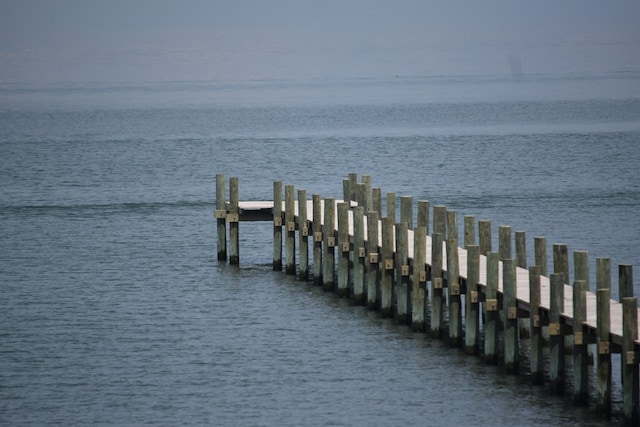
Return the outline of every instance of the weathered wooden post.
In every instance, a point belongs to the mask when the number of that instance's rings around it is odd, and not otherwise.
[[[452,210],[446,210],[446,230],[447,240],[454,238],[458,241],[459,232],[458,225],[457,212]]]
[[[639,373],[638,356],[635,350],[635,342],[638,338],[638,306],[636,297],[623,297],[623,351],[622,355],[623,363],[623,411],[625,423],[636,426],[640,424],[640,412]]]
[[[499,252],[488,252],[486,256],[486,269],[487,273],[486,296],[486,318],[485,329],[484,358],[487,363],[498,364],[498,334],[499,306],[497,296],[499,273]]]
[[[471,245],[475,245],[475,217],[471,215],[464,215],[464,247],[466,248]]]
[[[492,246],[491,223],[489,220],[478,220],[479,236],[480,254],[485,256],[492,251]]]
[[[516,267],[527,268],[526,242],[526,235],[524,231],[515,231],[515,237],[516,257],[515,262],[516,260]]]
[[[318,286],[323,286],[323,244],[322,219],[322,206],[321,195],[317,194],[312,194],[313,212],[313,221],[312,225],[313,229],[313,246],[314,268],[314,284]]]
[[[552,394],[564,394],[565,363],[564,362],[564,339],[560,317],[561,313],[564,312],[564,273],[553,273],[550,277],[550,308],[549,317],[550,353],[549,357],[550,363],[550,367],[549,374]]]
[[[369,269],[367,273],[367,307],[371,310],[375,309],[379,307],[380,296],[379,287],[380,289],[379,261],[380,257],[379,246],[379,213],[376,211],[369,211],[367,214],[367,243],[366,247]]]
[[[479,327],[479,307],[478,288],[480,261],[480,250],[478,245],[474,244],[467,244],[467,267],[466,296],[465,301],[466,305],[465,316],[465,353],[471,355],[478,355],[479,346],[478,348],[480,332]]]
[[[612,407],[612,372],[610,342],[610,299],[611,277],[611,263],[609,258],[596,258],[597,316],[598,346],[597,373],[597,392],[596,409],[598,413],[610,416]]]
[[[413,230],[413,196],[400,196],[400,222],[407,223],[408,230]]]
[[[273,223],[274,227],[273,234],[273,271],[282,271],[282,181],[275,181],[273,184],[274,197],[273,216]]]
[[[365,266],[366,252],[364,236],[364,208],[360,206],[353,209],[353,223],[354,231],[353,254],[353,299],[355,304],[364,304],[365,289],[364,287],[365,281]]]
[[[589,278],[589,272],[588,251],[574,251],[574,282],[580,280],[585,281],[586,289],[588,290],[590,289]]]
[[[348,178],[347,188],[349,189],[349,193],[345,195],[344,201],[346,202],[353,201],[357,200],[357,177],[358,177],[357,173],[349,173]]]
[[[573,351],[573,397],[574,403],[584,406],[588,405],[589,399],[588,390],[589,386],[588,381],[588,363],[587,342],[584,333],[583,325],[586,320],[586,300],[587,282],[584,280],[575,280],[573,288],[573,336],[574,340]]]
[[[227,221],[229,222],[230,252],[229,263],[233,265],[239,265],[239,182],[237,177],[232,177],[230,180],[230,204],[229,213],[227,216]]]
[[[296,268],[295,251],[296,253],[295,234],[296,227],[295,220],[295,193],[293,185],[285,185],[285,214],[286,236],[285,253],[286,257],[285,270],[286,274],[291,275],[296,275]]]
[[[387,207],[386,205],[387,213],[387,217],[391,219],[394,224],[395,222],[396,214],[396,210],[395,193],[393,192],[387,192]]]
[[[339,246],[338,269],[338,284],[337,289],[339,297],[347,297],[349,294],[349,262],[351,247],[349,239],[349,224],[348,219],[350,202],[342,202],[337,204],[338,210],[338,242]]]
[[[563,274],[563,283],[569,284],[570,279],[569,274],[568,248],[566,244],[557,243],[553,245],[553,253],[554,273],[559,274]]]
[[[418,200],[417,227],[425,227],[425,231],[426,235],[429,235],[429,218],[430,202],[426,200]]]
[[[371,210],[378,212],[378,213],[379,218],[382,214],[382,201],[381,188],[377,187],[372,189],[372,206]]]
[[[227,257],[226,226],[226,218],[227,214],[226,205],[226,183],[224,174],[216,174],[216,205],[215,216],[217,224],[217,259],[220,261],[226,261]]]
[[[371,179],[371,175],[362,175],[362,182],[364,185],[363,204],[365,216],[372,208],[372,196]]]
[[[541,292],[540,275],[541,267],[532,265],[529,269],[530,308],[531,338],[530,367],[532,383],[538,385],[543,384],[544,380],[543,353],[543,346],[542,327],[540,315]]]
[[[408,258],[408,222],[400,222],[395,225],[396,235],[395,267],[396,273],[396,285],[395,289],[396,301],[396,316],[400,324],[408,324],[410,319],[409,308],[409,295],[410,273]]]
[[[462,330],[461,288],[459,278],[458,240],[452,237],[447,240],[447,280],[449,303],[449,340],[451,346],[462,347],[463,343]]]
[[[446,223],[447,219],[446,207],[444,206],[438,205],[433,207],[433,232],[442,234],[443,243],[447,237],[447,230]]]
[[[305,281],[309,280],[309,245],[308,241],[309,231],[309,226],[307,204],[307,193],[305,189],[298,189],[298,222],[299,238],[300,276],[300,280]]]
[[[324,239],[323,246],[324,251],[323,256],[323,289],[326,291],[334,291],[335,275],[335,248],[336,244],[335,225],[335,198],[325,198],[324,205],[324,212],[323,235]]]
[[[444,234],[436,231],[432,236],[432,255],[431,278],[431,295],[432,293],[431,311],[430,334],[432,338],[442,339],[444,318],[443,307],[443,242]],[[434,216],[435,218],[435,209]],[[435,231],[435,223],[434,228]]]
[[[547,258],[546,237],[539,237],[534,237],[535,266],[540,267],[540,276],[548,276],[547,263]]]
[[[424,331],[425,325],[425,310],[426,292],[427,272],[425,268],[426,262],[426,244],[427,228],[421,224],[420,205],[419,201],[418,227],[414,231],[414,264],[412,280],[412,290],[411,294],[412,306],[411,310],[412,316],[412,329],[415,331]]]
[[[504,296],[503,300],[504,332],[504,361],[507,374],[519,374],[519,333],[517,310],[517,304],[516,267],[514,259],[510,258],[503,260],[503,278]]]
[[[394,280],[394,261],[393,257],[394,241],[394,220],[390,217],[385,217],[382,221],[382,263],[383,261],[381,284],[381,313],[382,317],[393,317],[393,302]]]
[[[504,225],[499,227],[499,253],[500,261],[504,261],[506,259],[512,259],[512,249],[511,226]]]
[[[631,265],[621,264],[619,267],[618,283],[619,287],[619,293],[618,291],[619,298],[619,302],[622,304],[625,297],[633,297],[633,286],[632,267]],[[624,383],[624,359],[625,358],[621,357],[621,372],[622,380]]]

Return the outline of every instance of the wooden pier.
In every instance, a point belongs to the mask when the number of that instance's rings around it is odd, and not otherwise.
[[[547,267],[547,243],[544,237],[534,237],[535,266],[527,266],[525,233],[503,225],[498,228],[498,251],[492,249],[491,224],[486,220],[476,221],[472,215],[463,217],[463,246],[458,245],[458,214],[441,206],[430,207],[429,201],[417,201],[417,222],[413,220],[414,206],[412,197],[400,196],[400,217],[396,218],[395,193],[387,193],[386,216],[382,214],[381,189],[371,187],[371,178],[364,175],[359,183],[355,173],[343,181],[343,194],[341,199],[314,194],[309,201],[305,190],[295,191],[293,184],[283,187],[281,180],[274,182],[273,201],[239,201],[238,178],[230,178],[228,202],[224,175],[217,175],[215,217],[217,221],[218,260],[239,264],[239,221],[268,221],[273,223],[273,270],[283,270],[283,247],[286,273],[335,292],[410,326],[415,332],[424,332],[435,338],[446,339],[452,347],[461,347],[466,354],[480,356],[488,363],[501,364],[507,373],[516,375],[523,371],[520,361],[520,338],[530,338],[529,372],[532,384],[546,384],[553,394],[565,394],[565,355],[570,354],[573,360],[572,397],[577,405],[587,405],[594,400],[598,414],[609,417],[612,412],[612,355],[619,355],[623,396],[622,411],[626,424],[640,425],[639,371],[640,349],[637,298],[633,296],[632,266],[623,264],[618,267],[619,300],[611,300],[611,264],[608,258],[596,258],[595,287],[591,285],[587,251],[573,251],[574,283],[568,283],[570,258],[567,244],[553,244],[552,249],[552,272]],[[590,397],[588,375],[597,374],[595,396]],[[548,366],[545,375],[543,351],[545,345],[549,346]],[[589,348],[595,352],[595,370],[590,367]],[[227,228],[230,250],[227,254]],[[310,267],[310,258],[313,262],[313,276]]]

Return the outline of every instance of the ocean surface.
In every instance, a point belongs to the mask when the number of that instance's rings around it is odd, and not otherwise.
[[[612,258],[612,295],[617,298],[617,265],[640,263],[640,92],[623,90],[633,82],[640,88],[640,74],[639,73],[509,76],[479,75],[173,82],[158,83],[0,84],[0,425],[202,425],[245,426],[534,425],[601,426],[619,423],[622,398],[617,377],[612,421],[595,417],[593,408],[576,408],[568,397],[550,396],[547,387],[529,386],[527,372],[513,377],[445,345],[297,279],[271,270],[271,228],[265,223],[240,223],[240,267],[217,262],[214,211],[216,173],[239,178],[241,200],[271,200],[274,179],[325,197],[342,197],[342,180],[350,173],[371,175],[374,187],[449,207],[464,215],[492,221],[495,247],[499,224],[526,231],[529,263],[533,262],[533,236],[546,236],[549,254],[553,243],[566,243],[570,250],[589,250],[592,290],[595,285],[595,257]],[[633,286],[640,296],[640,281]]]

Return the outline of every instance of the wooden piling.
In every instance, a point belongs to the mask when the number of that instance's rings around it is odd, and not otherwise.
[[[308,238],[309,234],[309,225],[307,207],[307,193],[305,189],[298,189],[298,215],[297,219],[298,223],[299,241],[299,259],[300,257],[299,266],[300,271],[299,274],[300,280],[305,281],[309,280],[309,242]]]
[[[372,310],[379,308],[380,294],[379,290],[380,286],[380,281],[379,262],[380,258],[379,237],[379,213],[376,211],[369,211],[367,214],[367,236],[366,255],[368,258],[367,285],[367,307]]]
[[[558,243],[553,245],[553,252],[554,274],[563,274],[563,283],[569,284],[570,279],[569,274],[568,248],[566,244]]]
[[[586,300],[587,282],[584,280],[575,280],[573,288],[573,337],[574,341],[573,346],[573,397],[574,403],[584,406],[588,405],[589,400],[588,387],[588,372],[589,366],[588,361],[587,340],[584,333],[584,323],[586,320]]]
[[[608,416],[611,416],[612,404],[612,372],[610,344],[610,299],[611,277],[611,263],[609,258],[596,258],[596,275],[597,321],[598,341],[597,346],[598,350],[597,369],[597,385],[596,408],[597,413]]]
[[[217,259],[220,261],[226,261],[227,257],[226,226],[226,218],[227,214],[226,205],[226,183],[224,174],[216,174],[216,205],[215,216],[217,224]]]
[[[353,201],[357,200],[357,180],[358,174],[356,173],[349,173],[348,178],[348,184],[347,188],[349,189],[349,193],[345,195],[344,201],[346,202]]]
[[[619,300],[622,304],[624,298],[629,297],[633,297],[633,282],[632,265],[620,264],[619,267]]]
[[[540,267],[540,275],[544,276],[548,276],[547,263],[547,257],[546,238],[537,236],[534,239],[535,265]]]
[[[400,324],[408,324],[410,320],[409,290],[410,282],[410,276],[408,252],[408,223],[403,221],[395,225],[396,246],[394,267],[396,272],[395,286],[396,304],[396,318]]]
[[[413,196],[400,196],[400,222],[406,223],[409,230],[413,230]]]
[[[623,364],[623,410],[624,420],[627,425],[632,425],[636,426],[640,424],[639,377],[639,361],[635,349],[635,342],[638,338],[638,306],[636,297],[624,297],[622,302],[623,304],[623,350],[622,356]]]
[[[382,263],[383,263],[381,276],[381,305],[380,309],[382,317],[388,318],[393,316],[393,304],[394,276],[395,272],[394,267],[394,260],[393,256],[394,248],[394,220],[390,217],[385,217],[382,221]]]
[[[458,241],[456,238],[452,237],[447,240],[447,279],[449,311],[449,342],[451,346],[462,347],[463,343],[462,328],[461,286],[460,285],[459,274]]]
[[[425,227],[426,235],[429,235],[429,218],[430,202],[426,200],[418,200],[417,227]]]
[[[414,254],[411,298],[412,304],[411,308],[412,320],[412,330],[419,332],[424,331],[425,327],[425,310],[426,292],[427,272],[425,268],[426,264],[426,246],[427,226],[421,225],[420,217],[420,201],[419,203],[418,227],[414,230]]]
[[[282,181],[275,181],[273,184],[274,197],[273,216],[273,271],[282,271],[282,196]]]
[[[354,230],[353,245],[353,300],[355,304],[363,304],[365,292],[364,286],[365,282],[365,265],[366,253],[364,235],[364,208],[360,206],[353,209],[353,226]]]
[[[499,227],[499,256],[501,261],[512,258],[512,247],[511,226],[504,225]]]
[[[549,321],[550,347],[549,364],[550,362],[549,377],[552,394],[564,394],[565,370],[565,366],[564,359],[565,355],[564,346],[564,337],[562,333],[561,315],[564,311],[564,273],[554,273],[550,275],[550,304]]]
[[[589,271],[588,251],[574,251],[574,282],[580,280],[585,281],[586,289],[590,290]]]
[[[479,326],[479,306],[478,285],[480,269],[480,250],[478,245],[474,244],[468,244],[467,249],[467,275],[466,282],[465,313],[465,345],[464,350],[466,354],[473,355],[477,355],[479,350],[478,346],[480,333]]]
[[[458,242],[459,230],[458,225],[457,212],[452,210],[446,210],[446,240],[454,239]]]
[[[430,326],[430,334],[432,338],[441,339],[444,318],[443,307],[443,241],[444,235],[439,232],[435,232],[432,236],[432,255],[431,278],[431,292],[432,298]]]
[[[491,223],[489,220],[478,220],[479,234],[479,238],[480,254],[485,256],[492,251],[492,246]]]
[[[364,186],[363,197],[362,201],[363,201],[364,212],[365,216],[372,208],[372,196],[371,179],[371,175],[362,175],[362,182]]]
[[[230,186],[230,202],[229,213],[227,216],[227,221],[229,224],[230,250],[229,263],[233,265],[239,265],[239,181],[237,177],[232,177],[229,182]]]
[[[335,198],[325,198],[324,205],[323,240],[323,289],[326,291],[334,291],[335,275],[335,248],[336,244],[335,221]]]
[[[295,234],[296,227],[295,218],[295,193],[293,185],[285,185],[285,225],[286,229],[285,250],[285,256],[286,260],[285,265],[285,271],[287,275],[296,275],[296,262],[295,255],[296,251]]]
[[[386,208],[387,210],[387,217],[392,219],[391,220],[395,225],[396,219],[396,200],[395,193],[393,192],[387,192],[386,198],[387,202]]]
[[[349,296],[349,266],[351,247],[349,236],[349,214],[350,202],[343,202],[337,204],[338,212],[338,239],[337,244],[339,245],[338,268],[338,275],[337,292],[339,297],[345,297]]]
[[[517,375],[519,372],[519,333],[517,310],[516,265],[514,258],[503,259],[503,308],[504,328],[503,337],[504,335],[504,361],[506,373]]]
[[[486,256],[486,269],[487,273],[486,284],[486,321],[484,329],[485,342],[484,343],[484,359],[486,363],[498,364],[498,333],[499,307],[497,294],[499,277],[499,252],[488,252]]]
[[[378,212],[379,217],[381,217],[382,213],[382,201],[381,188],[377,187],[372,189],[372,205],[371,210],[374,211]]]
[[[515,234],[516,259],[515,258],[516,267],[527,268],[526,240],[526,235],[524,231],[515,231],[514,236]]]
[[[314,284],[317,286],[323,286],[323,261],[323,242],[322,217],[322,203],[320,194],[312,194],[313,218],[312,226],[313,232],[313,248],[314,270]]]
[[[540,281],[540,274],[541,268],[538,266],[530,266],[529,270],[530,309],[531,339],[530,362],[530,368],[532,384],[539,385],[543,384],[544,380],[543,353],[543,348],[542,325],[540,311],[541,294]]]
[[[471,245],[475,245],[475,217],[470,215],[464,215],[464,247],[466,248]]]

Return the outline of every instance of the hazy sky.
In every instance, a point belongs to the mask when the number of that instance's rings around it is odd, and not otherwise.
[[[594,67],[602,72],[640,72],[640,2],[636,0],[595,1],[591,0],[543,0],[539,1],[495,0],[432,1],[428,0],[330,0],[326,1],[286,0],[0,0],[0,82],[46,82],[212,80],[280,78],[321,78],[327,76],[365,77],[397,74],[417,76],[445,74],[497,74],[509,71],[509,58],[519,58],[524,72],[553,73],[592,71]]]

